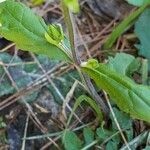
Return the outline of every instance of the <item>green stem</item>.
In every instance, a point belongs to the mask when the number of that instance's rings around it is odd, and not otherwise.
[[[65,5],[63,0],[61,0],[62,9],[63,9],[64,18],[68,31],[70,44],[74,60],[74,62],[76,65],[80,65],[80,59],[76,50],[77,50],[75,42],[75,30],[74,32],[75,28],[74,26],[75,24],[71,22],[73,22],[73,18],[71,13],[66,5]]]
[[[79,56],[78,55],[77,49],[79,49],[76,46],[75,42],[76,36],[75,26],[73,25],[75,25],[72,14],[64,3],[64,2],[65,1],[61,0],[62,9],[63,9],[64,18],[68,31],[70,43],[71,48],[74,61],[74,64],[81,77],[82,80],[83,78],[83,84],[84,82],[87,88],[89,93],[94,100],[96,100],[96,102],[100,105],[101,109],[106,117],[107,118],[109,114],[109,110],[108,108],[96,91],[92,83],[91,82],[89,77],[85,74],[81,72],[80,65],[81,61]]]

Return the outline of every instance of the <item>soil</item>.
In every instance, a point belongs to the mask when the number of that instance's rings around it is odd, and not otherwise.
[[[101,17],[105,20],[109,20],[113,18],[116,19],[121,19],[123,18],[125,14],[127,14],[131,11],[133,7],[125,2],[125,0],[88,0],[86,1],[87,3],[95,14]]]

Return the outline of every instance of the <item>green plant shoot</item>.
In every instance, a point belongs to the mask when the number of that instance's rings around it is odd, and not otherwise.
[[[63,30],[60,24],[53,24],[48,26],[48,30],[45,34],[45,38],[46,38],[48,42],[58,47],[60,43],[64,40],[64,35]]]

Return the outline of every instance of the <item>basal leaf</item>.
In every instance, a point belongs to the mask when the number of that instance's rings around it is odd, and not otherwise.
[[[124,132],[126,135],[128,141],[132,140],[133,138],[133,133],[132,120],[127,114],[120,111],[115,107],[113,107],[113,110],[120,126],[123,131],[124,129]],[[111,113],[110,112],[110,117],[112,121],[112,128],[113,130],[118,131],[118,127],[117,127],[113,117]]]
[[[105,129],[101,127],[97,128],[96,132],[98,136],[98,138],[101,140],[99,141],[103,141],[113,135],[115,132]]]
[[[135,25],[135,32],[138,37],[140,41],[140,43],[141,44],[137,45],[137,47],[139,50],[139,55],[141,55],[148,59],[149,69],[150,71],[150,41],[149,43],[150,35],[150,29],[149,31],[150,25],[150,9],[146,9],[143,13],[139,18]]]
[[[48,28],[43,19],[37,16],[27,7],[21,3],[12,1],[13,0],[7,0],[1,3],[0,4],[0,35],[9,40],[15,42],[18,47],[20,49],[33,52],[37,54],[44,54],[54,59],[61,60],[70,61],[69,57],[65,52],[54,45],[49,43],[46,39],[45,36],[46,31],[47,33],[47,28]]]
[[[64,132],[63,139],[63,145],[64,143],[65,150],[77,150],[81,149],[81,144],[82,144],[80,140],[74,132],[67,130]]]
[[[134,82],[129,78],[128,77],[116,72],[108,67],[107,65],[99,63],[97,63],[95,68],[91,67],[87,61],[86,65],[85,63],[81,65],[81,67],[82,71],[86,73],[95,81],[98,86],[98,87],[103,89],[108,93],[111,98],[118,106],[121,110],[127,113],[128,113],[134,118],[150,122],[150,114],[149,116],[150,108],[150,87],[137,84]]]
[[[91,128],[85,127],[87,128],[84,128],[83,132],[85,144],[85,146],[88,145],[94,141],[94,133]]]
[[[109,149],[111,145],[111,149],[114,150],[116,150],[114,148],[118,149],[118,146],[120,142],[120,137],[117,133],[116,135],[117,131],[112,131],[114,130],[110,129],[109,130],[102,127],[98,127],[100,128],[97,128],[96,132],[99,140],[100,140],[101,143],[105,141],[110,138],[111,139],[107,141],[109,142],[106,144],[106,150],[110,150]]]
[[[134,56],[124,53],[117,53],[115,57],[113,58],[114,57],[109,57],[108,59],[108,63],[107,65],[111,68],[117,72],[118,72],[124,75],[130,76],[134,71],[138,70],[138,69],[140,65],[139,61],[137,59],[136,60]]]

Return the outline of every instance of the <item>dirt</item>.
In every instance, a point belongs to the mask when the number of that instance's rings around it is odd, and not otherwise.
[[[113,18],[114,19],[121,19],[123,18],[125,14],[127,14],[131,11],[133,7],[130,6],[132,5],[128,5],[125,1],[126,0],[88,0],[86,1],[87,3],[95,14],[106,20],[109,20]]]

